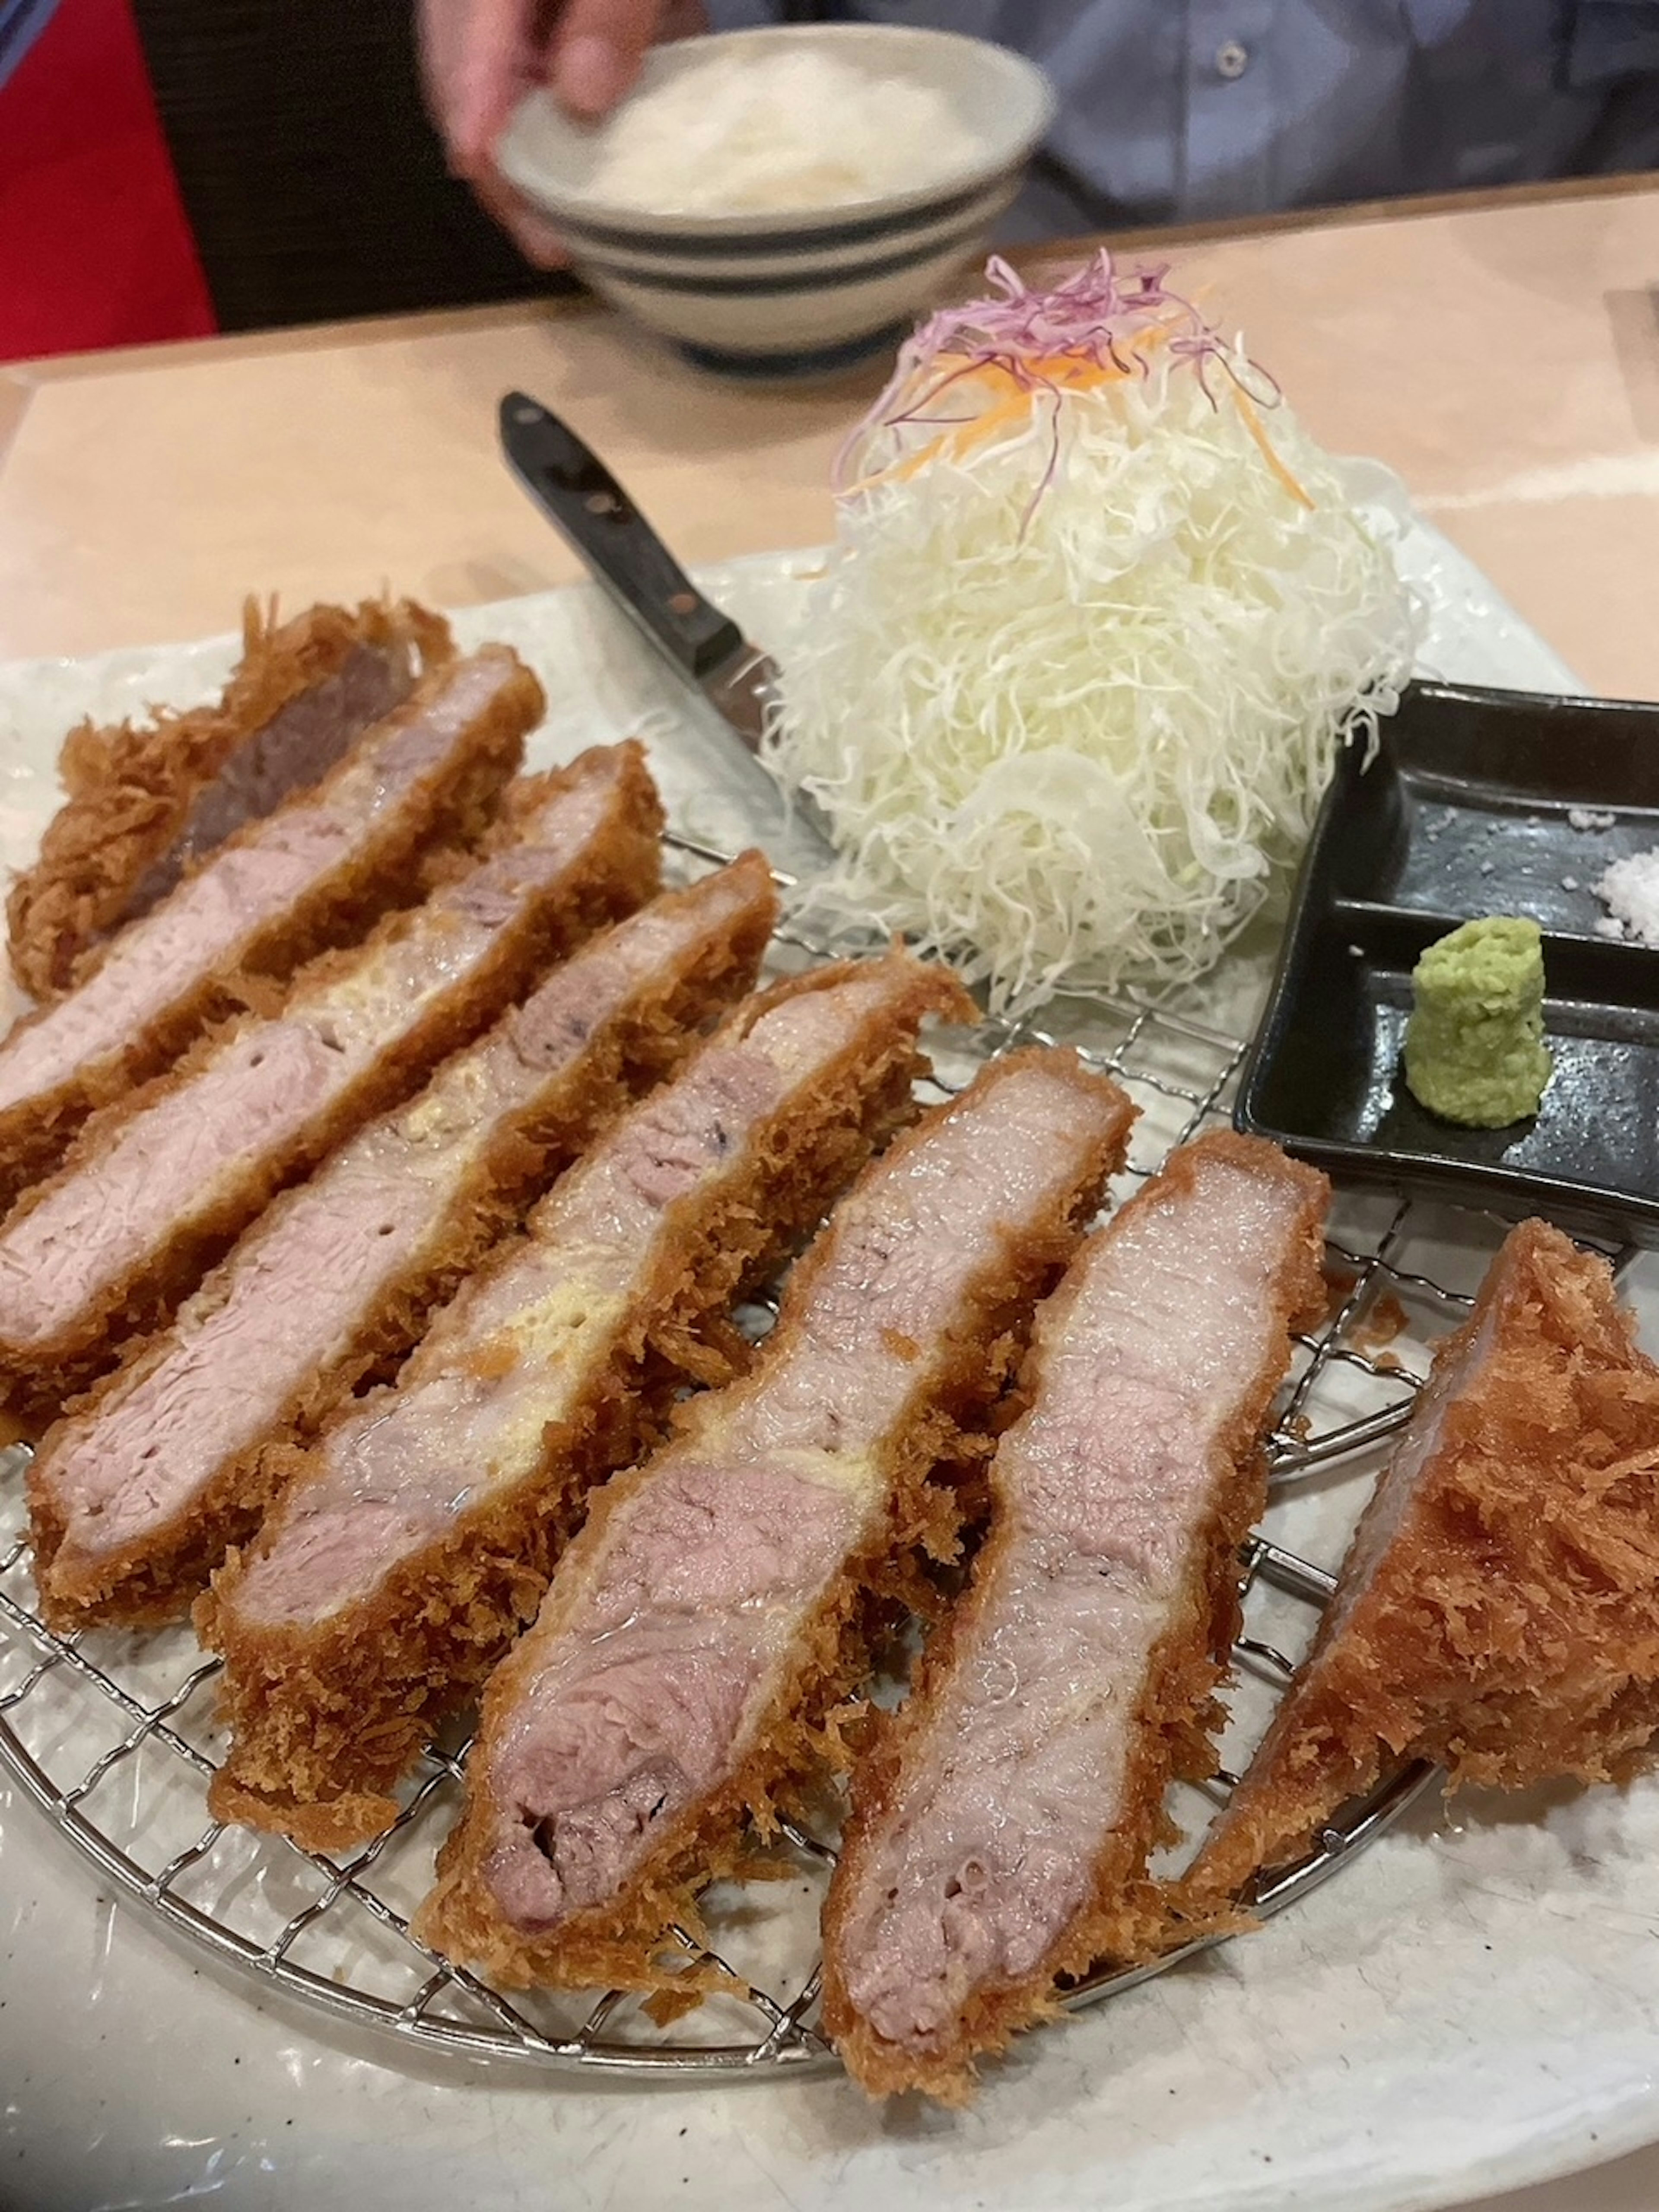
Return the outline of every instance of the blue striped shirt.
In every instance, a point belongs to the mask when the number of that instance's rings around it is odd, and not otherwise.
[[[949,27],[993,39],[1029,54],[1047,70],[1061,102],[1056,127],[1004,234],[1030,239],[1132,222],[1187,222],[1345,201],[1659,166],[1659,0],[825,0],[818,16]],[[776,21],[783,0],[708,0],[718,28]]]

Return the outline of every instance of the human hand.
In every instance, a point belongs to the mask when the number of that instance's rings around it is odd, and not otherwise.
[[[518,100],[535,85],[548,82],[566,108],[578,117],[598,118],[613,108],[631,87],[651,45],[708,27],[701,0],[416,0],[419,41],[428,105],[444,140],[453,173],[469,180],[481,202],[538,265],[554,268],[568,258],[556,229],[507,184],[494,164],[495,143]]]

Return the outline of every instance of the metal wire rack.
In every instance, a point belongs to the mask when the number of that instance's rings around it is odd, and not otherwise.
[[[505,1996],[440,1959],[410,1936],[409,1917],[429,1881],[432,1852],[459,1807],[466,1736],[459,1731],[431,1747],[389,1832],[337,1860],[206,1820],[204,1790],[223,1748],[212,1710],[218,1663],[183,1628],[139,1637],[93,1630],[64,1638],[47,1629],[35,1606],[21,1493],[24,1447],[0,1455],[0,1767],[116,1891],[252,1982],[414,2049],[465,2058],[647,2075],[757,2076],[834,2067],[835,2054],[817,2029],[817,1910],[835,1854],[835,1820],[788,1827],[771,1855],[773,1879],[712,1893],[704,1904],[713,1949],[678,1930],[690,1963],[714,1966],[726,1986],[667,2027],[625,1994]],[[1234,1719],[1210,1801],[1224,1795],[1334,1583],[1301,1548],[1336,1558],[1364,1496],[1376,1449],[1406,1418],[1419,1374],[1384,1340],[1405,1341],[1411,1310],[1432,1334],[1464,1310],[1498,1231],[1480,1216],[1435,1218],[1437,1209],[1374,1195],[1340,1199],[1328,1253],[1334,1308],[1322,1328],[1303,1339],[1270,1442],[1276,1503],[1241,1563],[1245,1613]],[[1128,1182],[1145,1179],[1170,1148],[1228,1114],[1245,1042],[1189,1012],[1127,1000],[1061,1002],[1048,1023],[990,1025],[971,1050],[936,1060],[934,1093],[957,1090],[988,1054],[1030,1042],[1067,1042],[1122,1084],[1142,1109]],[[1420,1765],[1400,1772],[1325,1832],[1317,1850],[1258,1898],[1260,1913],[1278,1912],[1343,1867],[1433,1779]],[[1119,1993],[1188,1955],[1182,1951],[1149,1968],[1095,1973],[1067,1994],[1074,2008]],[[784,930],[785,957],[823,957],[826,948]],[[682,838],[687,860],[714,862],[723,856]]]

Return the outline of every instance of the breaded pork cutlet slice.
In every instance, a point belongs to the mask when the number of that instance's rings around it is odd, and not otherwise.
[[[1224,1133],[1189,1143],[1083,1250],[1038,1315],[1020,1391],[1028,1408],[1000,1442],[991,1471],[992,1522],[966,1597],[928,1646],[917,1686],[854,1771],[851,1820],[825,1910],[824,2023],[854,2076],[875,2094],[915,2089],[957,2103],[972,2090],[975,2061],[1054,2008],[1057,1978],[1158,1948],[1168,1915],[1147,1865],[1164,1830],[1169,1784],[1212,1772],[1216,1697],[1238,1626],[1237,1548],[1267,1501],[1261,1430],[1291,1355],[1291,1334],[1322,1312],[1322,1225],[1330,1192],[1324,1177],[1262,1141]]]
[[[282,1831],[312,1846],[334,1849],[377,1832],[396,1812],[387,1791],[416,1757],[440,1717],[470,1698],[540,1601],[558,1544],[578,1516],[587,1489],[655,1440],[687,1376],[725,1376],[741,1348],[725,1320],[734,1296],[799,1243],[874,1147],[913,1114],[917,1031],[928,1013],[971,1019],[972,1005],[948,975],[896,953],[794,978],[739,1009],[672,1081],[626,1115],[529,1218],[528,1234],[507,1246],[439,1317],[396,1382],[343,1416],[309,1455],[251,1551],[231,1558],[196,1611],[204,1640],[224,1652],[223,1707],[235,1740],[210,1798],[217,1816]]]
[[[1120,1090],[1060,1049],[1033,1049],[1001,1059],[868,1170],[789,1279],[777,1324],[745,1378],[691,1403],[675,1441],[598,1494],[535,1623],[489,1684],[468,1771],[466,1809],[440,1856],[440,1881],[416,1919],[422,1941],[509,1985],[647,1986],[674,1983],[672,1926],[696,1926],[697,1893],[741,1862],[746,1820],[768,1832],[778,1798],[819,1765],[828,1713],[862,1675],[867,1596],[936,1522],[929,1474],[964,1457],[1017,1359],[1035,1299],[1053,1284],[1121,1159],[1133,1109]]]
[[[302,1184],[276,1200],[161,1334],[46,1434],[28,1474],[36,1574],[46,1616],[65,1632],[94,1621],[139,1625],[183,1613],[229,1545],[251,1538],[295,1455],[367,1375],[392,1367],[418,1339],[428,1318],[539,1193],[623,1106],[691,1050],[702,1024],[751,988],[775,917],[775,898],[764,859],[752,853],[690,889],[667,894],[580,950],[477,1043],[449,1059],[416,1100],[365,1127]]]
[[[292,793],[318,783],[362,733],[406,701],[423,665],[430,670],[453,657],[447,623],[410,602],[369,601],[354,609],[319,605],[281,624],[252,598],[244,606],[242,658],[219,701],[206,707],[110,727],[82,723],[64,740],[58,767],[67,799],[46,830],[37,863],[16,879],[7,902],[11,964],[20,983],[40,1004],[70,987],[85,955],[123,924],[149,910],[188,870],[246,823],[267,815]]]
[[[1191,1873],[1193,1897],[1231,1896],[1255,1873],[1301,1857],[1336,1810],[1403,1759],[1440,1763],[1453,1782],[1521,1789],[1550,1778],[1616,1778],[1659,1726],[1659,1370],[1637,1350],[1607,1266],[1542,1222],[1528,1221],[1508,1236],[1467,1322],[1437,1348],[1432,1371],[1359,1524],[1315,1644]]]
[[[299,795],[228,840],[147,915],[120,930],[70,994],[17,1024],[0,1047],[0,1206],[54,1162],[86,1115],[160,1072],[212,1023],[270,994],[269,979],[284,979],[323,948],[353,942],[390,907],[408,903],[425,888],[422,865],[436,850],[477,842],[522,757],[524,736],[541,720],[545,700],[534,678],[506,647],[493,647],[434,671],[393,714],[374,726],[314,790]]]
[[[558,774],[527,779],[512,793],[487,852],[411,912],[391,917],[362,947],[323,956],[298,978],[276,1015],[246,1015],[207,1037],[172,1073],[94,1119],[56,1178],[37,1188],[0,1228],[0,1387],[25,1416],[62,1406],[72,1391],[112,1364],[136,1332],[161,1320],[283,1183],[303,1173],[374,1114],[407,1098],[446,1054],[477,1034],[555,958],[652,894],[659,883],[660,806],[638,745],[597,749]]]

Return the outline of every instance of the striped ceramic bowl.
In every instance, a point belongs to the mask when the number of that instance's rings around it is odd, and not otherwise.
[[[824,25],[727,33],[658,47],[647,59],[640,87],[642,91],[703,60],[712,49],[757,48],[761,41],[826,46],[872,76],[919,78],[948,100],[976,149],[969,161],[931,173],[919,149],[915,188],[785,215],[649,214],[598,200],[586,189],[603,151],[604,131],[573,123],[547,92],[532,94],[515,112],[498,149],[502,173],[560,228],[579,271],[598,291],[707,365],[738,374],[780,374],[833,367],[890,343],[964,263],[981,256],[998,216],[1018,192],[1027,161],[1048,127],[1054,107],[1047,80],[1028,60],[988,42],[941,31],[888,26]]]

